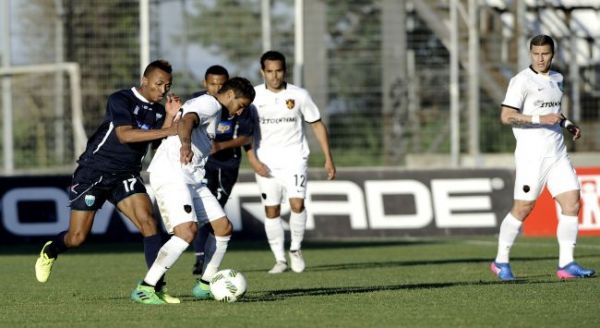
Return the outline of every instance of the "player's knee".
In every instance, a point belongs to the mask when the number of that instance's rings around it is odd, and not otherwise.
[[[72,232],[71,231],[65,235],[65,242],[68,247],[71,248],[75,248],[81,246],[85,241],[87,237],[87,234],[81,231],[78,231]]]
[[[562,213],[566,215],[578,215],[580,208],[580,203],[578,202],[570,202],[572,203],[563,204],[561,205]]]
[[[137,217],[139,224],[140,228],[140,232],[144,237],[153,235],[157,233],[157,226],[156,222],[152,216],[147,214],[143,215],[141,215]]]
[[[194,239],[197,234],[198,229],[197,228],[197,224],[195,223],[187,223],[182,225],[175,228],[174,230],[174,234],[188,243],[191,243]]]
[[[299,213],[301,213],[305,208],[303,203],[299,204],[291,204],[290,208],[292,212]]]
[[[521,204],[518,206],[514,206],[512,211],[514,216],[518,219],[524,220],[531,212],[532,211],[535,204],[534,202],[530,202],[532,203],[527,203]]]
[[[269,206],[265,207],[265,213],[268,218],[275,218],[280,216],[280,207],[276,206]]]
[[[227,218],[222,224],[220,224],[216,227],[213,226],[215,236],[228,236],[232,235],[233,231],[233,227],[231,223]]]

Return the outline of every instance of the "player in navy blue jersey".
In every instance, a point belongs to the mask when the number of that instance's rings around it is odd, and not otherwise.
[[[238,115],[230,115],[226,110],[222,111],[215,138],[211,155],[205,166],[205,175],[207,187],[217,199],[223,208],[224,208],[233,187],[237,180],[241,161],[241,147],[249,149],[254,129],[256,117],[253,108],[248,108]],[[192,97],[198,97],[204,94],[216,95],[220,88],[229,78],[228,70],[219,65],[213,65],[206,70],[203,85],[206,90],[194,93]],[[200,276],[203,272],[205,246],[214,244],[214,238],[210,233],[210,225],[206,224],[198,229],[198,234],[193,243],[196,259],[192,273]]]
[[[78,166],[74,172],[69,190],[71,212],[68,230],[60,233],[55,238],[44,245],[36,262],[35,268],[37,281],[44,283],[48,280],[54,263],[59,254],[83,244],[91,230],[96,212],[108,200],[136,226],[144,237],[144,248],[147,265],[151,266],[155,259],[162,244],[157,224],[152,214],[153,207],[140,174],[143,158],[150,144],[177,133],[177,124],[172,124],[181,104],[179,97],[168,94],[172,81],[172,67],[167,61],[158,60],[149,64],[144,71],[140,86],[118,91],[109,96],[104,120],[93,135],[89,138],[86,149],[78,160]],[[166,294],[161,285],[157,290],[158,294],[172,302],[178,301]],[[166,108],[160,102],[166,97]]]

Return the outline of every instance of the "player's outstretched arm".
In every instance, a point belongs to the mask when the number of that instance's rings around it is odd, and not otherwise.
[[[177,128],[176,124],[172,124],[175,117],[176,116],[181,105],[181,101],[178,96],[170,95],[167,97],[166,110],[167,114],[161,129],[151,129],[147,130],[139,129],[129,125],[116,126],[115,132],[117,137],[121,143],[130,143],[152,141],[161,139],[173,135],[177,134]]]
[[[161,139],[169,136],[177,134],[177,129],[175,124],[174,124],[167,128],[145,130],[132,127],[128,125],[124,126],[118,126],[115,130],[117,137],[121,143],[130,143],[150,141]]]
[[[334,180],[336,175],[336,170],[332,155],[330,149],[329,145],[329,141],[327,129],[321,120],[311,123],[311,126],[316,137],[319,143],[323,153],[325,157],[325,162],[324,166],[327,172],[328,180]]]
[[[235,148],[244,146],[248,144],[252,141],[252,137],[243,135],[230,140],[219,142],[214,142],[211,150],[211,154],[213,154],[219,151],[230,148]]]

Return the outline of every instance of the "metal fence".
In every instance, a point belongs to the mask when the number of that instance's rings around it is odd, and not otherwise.
[[[244,75],[255,83],[261,83],[258,59],[265,48],[278,49],[288,56],[288,81],[301,81],[316,101],[329,128],[334,157],[338,166],[403,166],[411,154],[449,154],[451,149],[450,100],[450,62],[449,41],[451,0],[404,1],[388,0],[270,0],[149,0],[149,59],[165,58],[175,66],[174,92],[186,97],[198,89],[205,69],[214,63],[226,66],[232,75]],[[140,3],[146,0],[7,0],[2,2],[2,91],[0,97],[3,105],[2,144],[2,174],[71,171],[76,155],[73,128],[70,77],[60,72],[17,75],[7,73],[9,68],[18,66],[70,62],[79,64],[83,119],[81,124],[88,136],[104,116],[106,97],[115,90],[137,85],[140,73]],[[469,153],[472,134],[477,133],[477,150],[483,154],[513,152],[514,142],[510,128],[499,124],[499,94],[503,95],[509,77],[522,67],[518,54],[527,49],[526,38],[541,32],[556,34],[558,54],[554,64],[569,81],[575,79],[577,94],[568,89],[567,108],[577,103],[579,119],[584,129],[584,138],[572,151],[596,151],[600,149],[600,132],[597,109],[600,96],[600,33],[596,27],[600,10],[593,1],[543,1],[527,0],[522,8],[514,1],[457,1],[467,12],[476,3],[479,55],[479,75],[483,81],[479,89],[479,119],[473,123],[466,108],[469,78],[466,59],[468,24],[466,19],[459,20],[458,33],[460,64],[460,155]],[[294,7],[301,3],[303,57],[297,57],[296,11]],[[320,151],[315,144],[310,165],[320,165]],[[12,144],[12,159],[7,158],[6,144]],[[6,123],[8,110],[13,117]],[[518,24],[522,16],[527,24]]]

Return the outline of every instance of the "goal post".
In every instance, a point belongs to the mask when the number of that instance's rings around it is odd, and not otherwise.
[[[14,97],[14,88],[12,88],[6,77],[54,73],[67,73],[69,80],[69,92],[71,115],[71,120],[73,155],[74,160],[84,151],[87,138],[84,127],[83,120],[82,103],[81,76],[79,64],[70,62],[45,64],[0,67],[0,77],[4,81],[2,85],[2,97]],[[4,155],[3,158],[3,173],[9,175],[14,173],[14,158],[15,145],[13,141],[12,134],[8,137],[4,137],[2,143]],[[13,108],[3,108],[3,135],[11,134],[14,123],[12,114],[14,110]],[[9,101],[2,103],[12,106],[13,102]]]

